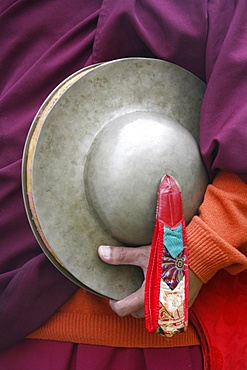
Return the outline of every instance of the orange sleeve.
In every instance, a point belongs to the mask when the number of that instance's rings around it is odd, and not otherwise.
[[[247,268],[247,185],[238,175],[221,171],[216,176],[212,184],[208,185],[202,205],[200,207],[198,216],[194,216],[187,228],[188,247],[189,255],[189,265],[193,272],[205,283],[212,278],[217,271],[224,268],[231,274],[237,274]]]

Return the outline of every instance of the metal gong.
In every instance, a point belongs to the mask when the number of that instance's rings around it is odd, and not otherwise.
[[[33,231],[41,247],[58,269],[78,285],[98,294],[115,299],[121,299],[139,288],[143,281],[142,271],[136,266],[113,266],[105,264],[98,256],[97,249],[100,244],[136,246],[151,243],[155,219],[156,195],[159,183],[164,174],[170,174],[179,182],[182,192],[185,217],[187,224],[198,209],[202,201],[208,179],[200,154],[198,146],[200,108],[205,88],[205,84],[189,72],[173,64],[161,60],[141,58],[127,58],[99,64],[78,72],[59,85],[44,103],[37,115],[30,130],[25,147],[23,161],[23,192],[28,217]]]

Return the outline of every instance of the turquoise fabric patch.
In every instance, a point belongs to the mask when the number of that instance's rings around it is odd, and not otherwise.
[[[171,229],[165,225],[164,226],[164,237],[163,242],[169,253],[173,258],[175,258],[183,251],[184,247],[183,242],[182,227],[182,223],[180,223],[175,229]]]

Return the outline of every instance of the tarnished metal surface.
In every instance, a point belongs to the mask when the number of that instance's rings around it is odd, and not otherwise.
[[[175,177],[181,186],[187,223],[196,212],[201,202],[207,183],[207,176],[198,151],[199,113],[205,87],[204,83],[188,72],[170,63],[152,59],[134,58],[105,63],[73,77],[73,82],[68,80],[66,88],[62,85],[57,91],[57,98],[45,112],[43,107],[37,116],[29,135],[24,155],[24,174],[28,169],[29,173],[23,177],[23,186],[26,190],[27,176],[30,181],[31,196],[24,195],[28,215],[34,232],[41,246],[58,268],[76,283],[100,294],[111,298],[120,299],[134,291],[141,285],[143,277],[139,268],[131,266],[110,266],[101,261],[97,254],[97,248],[100,244],[117,245],[123,244],[132,245],[149,244],[151,240],[155,218],[156,194],[160,179],[167,173]],[[31,157],[31,168],[27,168],[27,157]],[[43,113],[43,122],[36,129]]]

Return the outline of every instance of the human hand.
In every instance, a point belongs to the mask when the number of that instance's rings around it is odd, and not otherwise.
[[[98,250],[99,255],[102,260],[107,263],[115,265],[127,264],[136,265],[142,268],[145,278],[147,271],[151,246],[147,245],[148,246],[133,247],[135,248],[126,247],[100,246]],[[142,285],[136,292],[135,292],[123,299],[118,301],[114,300],[110,300],[110,305],[113,311],[117,313],[120,317],[130,315],[137,318],[141,318],[145,317],[144,308],[145,280]],[[198,294],[201,288],[202,283],[198,277],[189,268],[189,307],[192,305]]]
[[[102,246],[99,247],[98,252],[100,257],[104,262],[115,265],[129,264],[138,266],[142,268],[145,278],[148,266],[151,244],[146,246],[134,247],[124,247]],[[117,313],[121,317],[129,315],[129,314],[137,318],[142,318],[145,316],[144,311],[144,301],[145,283],[145,279],[142,285],[136,292],[131,294],[123,299],[118,301],[114,300],[110,300],[110,305],[113,311]]]

